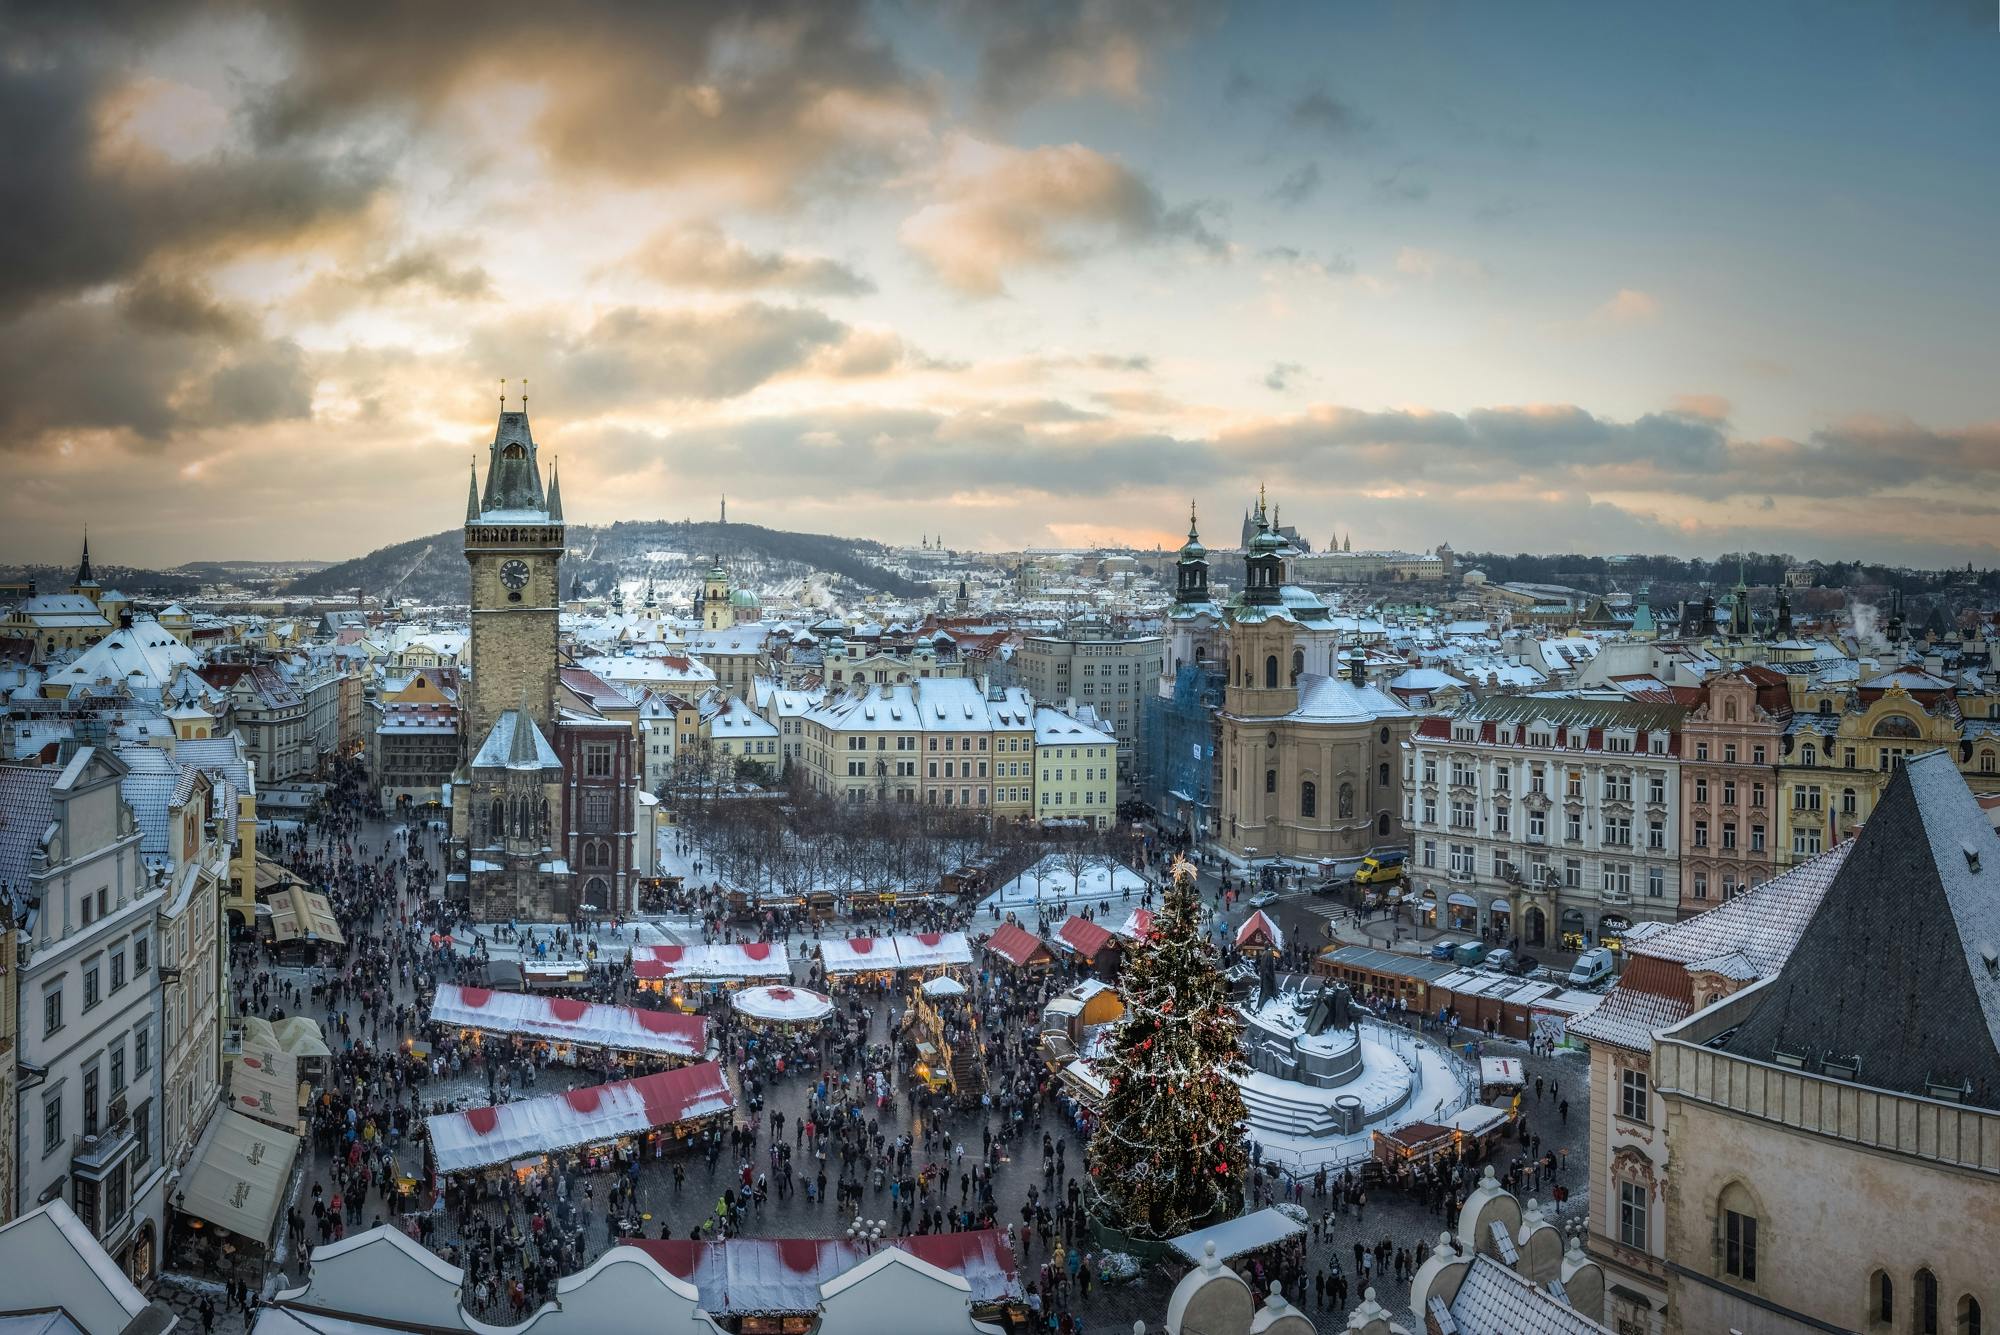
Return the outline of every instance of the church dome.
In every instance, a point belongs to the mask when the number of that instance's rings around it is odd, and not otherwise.
[[[729,596],[729,602],[733,607],[749,609],[761,607],[761,600],[757,593],[747,588],[739,588],[732,591]]]
[[[1250,547],[1251,552],[1282,552],[1288,545],[1286,540],[1274,530],[1265,527],[1251,540]]]
[[[1209,553],[1199,539],[1191,536],[1180,550],[1180,559],[1184,562],[1191,562],[1205,559]]]

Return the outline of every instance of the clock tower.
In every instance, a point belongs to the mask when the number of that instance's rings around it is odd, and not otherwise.
[[[523,397],[521,411],[500,410],[483,493],[474,468],[467,503],[463,545],[471,576],[469,678],[461,692],[460,764],[451,792],[452,858],[447,874],[448,893],[466,900],[476,921],[545,921],[573,916],[576,906],[566,857],[566,767],[556,745],[555,691],[558,678],[560,564],[565,542],[561,498],[553,469],[545,491]]]
[[[559,484],[552,473],[545,492],[525,407],[519,411],[502,411],[490,451],[484,493],[478,489],[476,469],[468,496],[463,545],[471,575],[470,683],[465,692],[461,758],[469,758],[491,730],[499,715],[520,705],[525,698],[537,723],[548,730],[557,677],[560,563],[565,543]]]

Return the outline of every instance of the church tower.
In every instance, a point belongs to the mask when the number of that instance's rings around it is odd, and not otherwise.
[[[726,628],[735,624],[728,573],[718,554],[705,579],[701,596],[700,611],[704,629],[713,631]]]
[[[545,491],[524,400],[520,411],[502,410],[491,447],[484,491],[478,489],[475,469],[464,529],[464,551],[471,570],[470,681],[465,691],[463,754],[470,757],[490,733],[500,714],[526,702],[537,725],[547,732],[555,695],[559,631],[560,565],[565,543],[559,483],[552,474]]]
[[[1273,527],[1261,494],[1255,517],[1256,530],[1245,557],[1244,586],[1230,616],[1229,649],[1231,657],[1224,707],[1234,716],[1267,717],[1288,714],[1297,706],[1296,676],[1302,665],[1295,654],[1296,619],[1284,603],[1286,541]]]

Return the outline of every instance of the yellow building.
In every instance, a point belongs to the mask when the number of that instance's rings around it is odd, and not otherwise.
[[[1779,770],[1780,857],[1793,865],[1817,854],[1865,823],[1893,772],[1911,757],[1936,749],[1947,751],[1976,794],[2000,793],[2000,721],[1990,716],[1991,703],[1985,696],[1960,699],[1951,682],[1920,669],[1905,667],[1885,672],[1857,686],[1826,687],[1803,683],[1795,692],[1795,713],[1787,729]]]
[[[1038,707],[1034,719],[1035,818],[1039,820],[1086,821],[1099,830],[1110,828],[1117,811],[1116,738],[1112,733],[1049,707]]]

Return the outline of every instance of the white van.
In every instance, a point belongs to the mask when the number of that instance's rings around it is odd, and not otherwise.
[[[1612,951],[1605,947],[1596,947],[1580,955],[1567,976],[1567,983],[1574,987],[1590,987],[1611,976],[1615,970],[1615,957]]]

